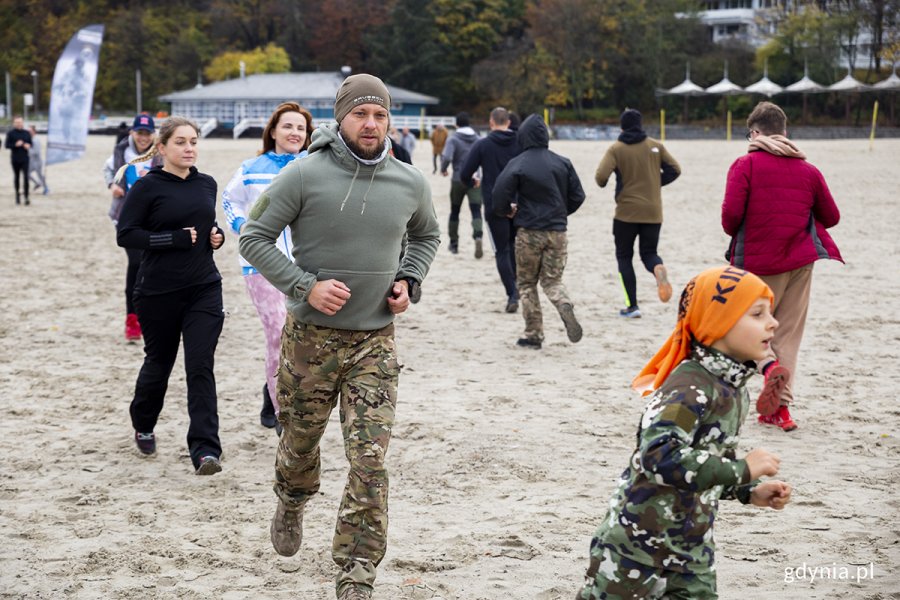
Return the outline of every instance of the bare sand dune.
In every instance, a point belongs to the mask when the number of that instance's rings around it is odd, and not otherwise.
[[[33,207],[15,207],[7,174],[0,189],[0,596],[12,598],[274,598],[315,600],[333,597],[330,543],[345,470],[339,427],[333,422],[324,439],[322,495],[307,506],[303,547],[295,558],[278,558],[269,544],[275,435],[256,420],[263,367],[263,335],[241,281],[233,235],[217,255],[228,313],[216,363],[225,472],[207,479],[194,476],[187,455],[184,369],[179,358],[158,429],[159,455],[143,460],[133,448],[127,409],[143,350],[122,340],[125,254],[116,246],[100,171],[113,139],[92,136],[84,159],[50,168],[51,196],[34,196]],[[546,313],[547,340],[541,352],[516,349],[523,318],[502,313],[504,298],[490,252],[478,262],[468,238],[454,256],[442,245],[419,304],[397,321],[403,371],[395,433],[388,456],[392,479],[390,541],[375,590],[377,599],[572,599],[587,563],[588,542],[631,450],[642,403],[628,388],[629,381],[667,335],[675,320],[675,305],[656,302],[650,274],[638,273],[643,320],[622,320],[611,233],[612,191],[594,186],[593,173],[606,142],[558,142],[552,148],[573,160],[587,190],[587,203],[570,221],[570,256],[565,278],[586,331],[582,343],[570,345],[555,314]],[[900,598],[900,435],[897,391],[900,332],[897,174],[900,140],[878,140],[873,152],[864,140],[801,142],[801,147],[825,174],[844,216],[833,234],[848,263],[818,263],[794,411],[801,428],[790,435],[747,421],[741,438],[744,450],[762,446],[782,455],[782,477],[795,485],[794,503],[781,513],[723,502],[717,529],[720,598]],[[664,191],[666,217],[660,247],[678,291],[694,273],[721,262],[726,240],[718,221],[727,167],[745,148],[744,142],[674,141],[667,145],[683,166],[684,176]],[[203,140],[200,167],[224,185],[241,160],[255,152],[256,141]],[[424,141],[413,156],[430,181],[442,229],[446,230],[449,180],[431,173],[430,146]],[[828,567],[833,577],[787,581],[786,569]],[[858,566],[870,577],[859,583],[838,578],[845,567],[855,579]]]

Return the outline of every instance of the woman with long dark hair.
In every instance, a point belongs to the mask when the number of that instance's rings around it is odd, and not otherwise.
[[[224,244],[224,233],[216,224],[217,184],[213,178],[199,172],[195,166],[200,129],[191,120],[171,116],[160,128],[156,149],[164,162],[136,181],[129,191],[118,221],[117,238],[119,246],[143,250],[134,293],[135,308],[144,336],[145,359],[137,379],[130,411],[137,447],[142,454],[150,455],[156,452],[155,427],[164,402],[169,377],[177,355],[179,343],[183,340],[187,390],[187,406],[190,419],[187,441],[193,465],[198,475],[210,475],[221,471],[221,447],[218,435],[217,397],[214,374],[214,354],[224,320],[221,279],[213,258],[213,252]]]

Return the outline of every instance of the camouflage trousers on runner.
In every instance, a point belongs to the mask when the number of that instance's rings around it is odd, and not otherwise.
[[[339,406],[345,454],[351,464],[338,515],[332,551],[333,560],[341,569],[337,577],[338,591],[350,583],[373,586],[377,566],[385,554],[388,522],[388,476],[384,463],[393,425],[400,368],[396,355],[393,323],[376,331],[341,330],[300,323],[288,312],[282,338],[281,363],[278,376],[279,419],[283,428],[277,452],[275,493],[288,507],[301,505],[318,492],[320,483],[320,441],[334,407]]]
[[[547,231],[524,229],[518,229],[515,240],[516,272],[518,293],[525,321],[525,338],[543,341],[543,317],[537,287],[538,281],[551,302],[558,310],[564,304],[572,304],[562,279],[567,259],[567,236],[565,231]]]
[[[603,545],[595,545],[596,537],[591,552],[592,556],[583,587],[576,596],[576,600],[717,600],[715,571],[699,574],[660,570],[631,560]]]

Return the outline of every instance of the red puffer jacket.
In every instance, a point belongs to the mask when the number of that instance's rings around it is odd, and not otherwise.
[[[762,151],[754,151],[737,159],[729,170],[722,210],[722,227],[732,240],[729,250],[731,264],[759,275],[772,275],[796,269],[826,257],[844,262],[838,248],[826,230],[839,223],[840,213],[823,177],[817,168],[802,159],[778,156]]]

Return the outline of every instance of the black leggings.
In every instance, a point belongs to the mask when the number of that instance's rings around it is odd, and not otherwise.
[[[132,424],[136,431],[146,433],[153,432],[163,406],[169,378],[177,356],[180,341],[183,340],[187,390],[187,406],[190,422],[187,438],[191,459],[196,469],[201,458],[208,455],[220,457],[221,449],[218,433],[217,395],[214,373],[214,355],[224,319],[221,281],[208,284],[198,285],[164,294],[147,296],[136,295],[135,303],[144,341],[145,359],[137,379],[134,396],[130,409]]]
[[[613,219],[613,233],[615,241],[617,265],[626,297],[626,306],[631,307],[638,307],[636,288],[636,276],[632,265],[635,239],[639,237],[639,252],[640,258],[647,270],[652,274],[655,267],[663,262],[657,251],[661,224],[632,223]]]
[[[13,161],[12,165],[14,176],[14,186],[17,197],[17,199],[20,192],[20,185],[19,180],[21,175],[24,185],[24,195],[27,199],[29,196],[29,179],[28,175],[29,171],[29,162],[28,158],[23,159],[25,160]]]

